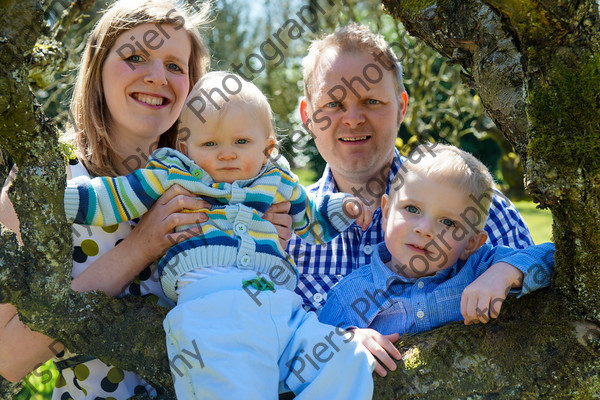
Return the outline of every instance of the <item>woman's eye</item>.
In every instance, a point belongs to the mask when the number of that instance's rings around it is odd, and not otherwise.
[[[134,54],[125,59],[125,61],[131,62],[135,63],[143,61],[142,57]]]
[[[454,220],[453,222],[451,219],[441,219],[441,223],[448,227],[452,227],[455,226]]]
[[[410,213],[418,213],[419,211],[417,207],[410,205],[409,205],[404,208]]]
[[[246,139],[238,139],[236,142],[236,144],[244,144],[248,143],[248,140]]]

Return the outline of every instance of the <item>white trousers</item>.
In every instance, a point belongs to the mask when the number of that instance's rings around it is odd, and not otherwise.
[[[259,291],[251,287],[242,289],[242,280],[256,278],[254,273],[243,271],[206,278],[183,287],[176,307],[169,312],[164,322],[170,365],[178,400],[211,399],[277,400],[279,391],[293,391],[299,400],[339,399],[350,400],[372,399],[373,390],[372,374],[375,360],[365,347],[351,339],[351,334],[341,329],[320,323],[314,313],[303,311],[301,297],[289,290]]]

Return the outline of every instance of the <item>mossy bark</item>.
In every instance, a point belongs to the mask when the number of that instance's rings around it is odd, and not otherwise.
[[[30,327],[63,343],[72,351],[82,354],[91,354],[112,365],[137,372],[150,382],[168,388],[172,386],[161,323],[167,311],[141,298],[113,299],[101,293],[76,294],[70,290],[72,259],[71,230],[64,217],[63,196],[65,181],[65,163],[59,148],[57,131],[40,110],[29,87],[30,73],[33,69],[39,77],[44,66],[31,64],[44,59],[42,47],[36,45],[43,23],[43,12],[40,1],[1,1],[0,6],[0,132],[0,148],[13,159],[18,168],[18,174],[9,194],[19,218],[23,245],[18,244],[15,235],[5,229],[0,230],[0,303],[13,303],[19,311],[20,319]]]
[[[400,369],[384,380],[378,380],[376,398],[572,398],[587,399],[600,397],[600,329],[600,214],[600,28],[597,1],[540,2],[536,0],[438,1],[383,0],[388,12],[403,23],[411,33],[463,67],[467,83],[478,91],[488,113],[526,162],[526,181],[529,192],[540,205],[551,209],[554,221],[553,232],[556,249],[556,265],[552,288],[506,305],[499,320],[484,326],[468,327],[456,324],[402,340],[400,344],[405,356]]]

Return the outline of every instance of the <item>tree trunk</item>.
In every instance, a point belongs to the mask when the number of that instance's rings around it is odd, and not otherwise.
[[[540,397],[589,399],[600,397],[600,267],[600,75],[600,39],[597,1],[580,1],[497,0],[479,1],[448,0],[432,1],[382,0],[388,12],[403,23],[410,32],[462,67],[468,84],[477,90],[488,113],[526,162],[526,187],[542,207],[550,207],[554,220],[553,233],[556,246],[556,264],[552,287],[516,302],[508,302],[498,320],[484,326],[468,327],[455,324],[412,337],[404,337],[399,346],[405,355],[399,369],[384,380],[377,380],[376,399],[403,398],[536,398]]]
[[[518,302],[507,301],[499,320],[483,326],[450,325],[422,334],[403,338],[399,345],[404,355],[400,368],[376,383],[376,398],[529,398],[544,397],[585,399],[600,396],[600,301],[599,234],[600,102],[598,8],[596,1],[502,0],[383,0],[388,10],[416,35],[464,68],[466,81],[479,92],[487,111],[526,162],[528,189],[542,205],[552,209],[556,247],[556,272],[551,289],[527,296]],[[64,165],[57,141],[57,132],[38,109],[29,87],[30,71],[34,70],[36,79],[45,75],[35,63],[49,46],[34,46],[41,32],[42,10],[39,1],[0,0],[0,148],[5,152],[0,159],[0,176],[6,175],[6,154],[19,166],[19,174],[10,194],[19,215],[24,245],[20,247],[12,233],[0,230],[0,301],[16,304],[22,320],[34,329],[57,339],[75,352],[94,355],[111,364],[140,373],[149,382],[171,388],[171,382],[161,326],[166,311],[138,298],[116,300],[99,293],[76,294],[70,290],[71,234],[63,213]]]
[[[37,77],[43,75],[35,61],[47,61],[48,42],[53,39],[42,34],[43,12],[40,2],[0,0],[0,146],[12,159],[18,167],[18,174],[9,194],[19,217],[23,246],[18,245],[15,235],[4,229],[0,230],[0,303],[13,303],[19,311],[20,319],[30,327],[63,343],[72,351],[82,354],[91,354],[112,365],[137,372],[150,382],[163,387],[172,388],[162,325],[166,310],[140,298],[113,299],[102,293],[94,292],[79,295],[70,290],[72,259],[71,230],[64,217],[63,200],[65,181],[65,162],[59,148],[56,129],[41,112],[29,87],[30,71],[35,71]],[[73,2],[72,7],[90,7],[86,2]]]

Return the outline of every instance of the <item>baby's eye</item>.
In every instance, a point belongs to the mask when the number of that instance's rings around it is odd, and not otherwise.
[[[236,139],[236,144],[244,144],[248,143],[248,140],[246,139],[238,139],[237,141]]]
[[[136,55],[134,54],[125,59],[125,61],[131,62],[133,63],[137,63],[143,61],[142,57],[140,55]]]
[[[419,213],[419,209],[416,207],[412,205],[409,205],[404,208],[410,213]]]
[[[216,146],[216,143],[213,141],[208,141],[210,142],[206,142],[202,145],[206,147],[211,147]]]
[[[183,72],[183,69],[178,65],[173,63],[169,63],[167,66],[168,69],[177,72]]]
[[[455,222],[453,220],[445,218],[441,220],[441,223],[448,227],[453,227],[455,226]]]

